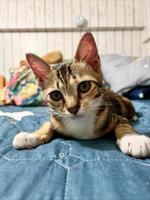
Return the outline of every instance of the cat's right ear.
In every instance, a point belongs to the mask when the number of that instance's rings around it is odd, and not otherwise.
[[[50,72],[50,66],[44,61],[39,57],[36,55],[31,53],[27,53],[29,54],[26,54],[26,58],[28,62],[29,66],[30,66],[34,73],[37,77],[40,85],[42,88],[43,90],[45,87],[45,80],[49,78],[48,77]]]

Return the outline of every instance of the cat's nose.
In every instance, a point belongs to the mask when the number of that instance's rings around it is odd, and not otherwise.
[[[80,107],[79,105],[74,106],[76,107],[71,107],[67,109],[70,113],[75,115],[78,111]]]

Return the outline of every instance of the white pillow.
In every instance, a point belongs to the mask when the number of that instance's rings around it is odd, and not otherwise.
[[[142,58],[137,58],[129,56],[125,56],[117,55],[113,54],[115,55],[109,55],[103,56],[101,57],[102,67],[102,71],[104,79],[104,80],[110,87],[113,91],[121,94],[128,91],[132,88],[139,85],[150,85],[150,56],[149,56]]]

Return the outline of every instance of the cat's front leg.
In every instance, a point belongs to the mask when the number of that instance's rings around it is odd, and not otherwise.
[[[51,127],[51,123],[49,122],[45,122],[38,130],[32,133],[22,132],[16,135],[13,140],[13,146],[17,149],[30,149],[42,144],[49,142],[52,139],[53,135],[53,131]]]
[[[142,135],[138,135],[131,125],[129,123],[127,119],[124,118],[120,120],[120,121],[117,125],[115,129],[115,133],[117,141],[117,144],[119,148],[120,148],[122,152],[128,155],[138,158],[143,158],[150,157],[150,138],[146,136]]]

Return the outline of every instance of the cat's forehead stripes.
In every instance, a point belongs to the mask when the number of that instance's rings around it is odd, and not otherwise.
[[[51,66],[55,75],[53,80],[54,80],[52,84],[56,84],[55,85],[58,89],[62,89],[70,93],[70,90],[73,90],[70,88],[74,88],[74,91],[71,92],[72,93],[76,91],[77,85],[78,83],[83,81],[90,80],[94,81],[98,84],[100,81],[99,82],[100,76],[89,66],[85,64],[87,63],[81,62],[72,62],[68,63],[63,63]]]
[[[73,63],[66,64],[62,63],[64,64],[60,64],[53,66],[53,69],[56,70],[57,78],[57,79],[61,81],[61,83],[67,85],[69,77],[72,76],[74,79],[75,77],[76,76],[72,74],[71,64]],[[59,87],[59,83],[57,80],[57,87]]]
[[[71,68],[71,64],[72,64],[72,63],[67,66],[68,68],[69,75],[73,77],[73,79],[76,79],[76,75],[74,74],[73,73]]]
[[[62,65],[59,69],[61,76],[63,80],[64,84],[67,84],[67,80],[68,76],[67,78],[68,72],[68,70],[66,69],[68,69],[66,65],[64,65],[66,64]]]

